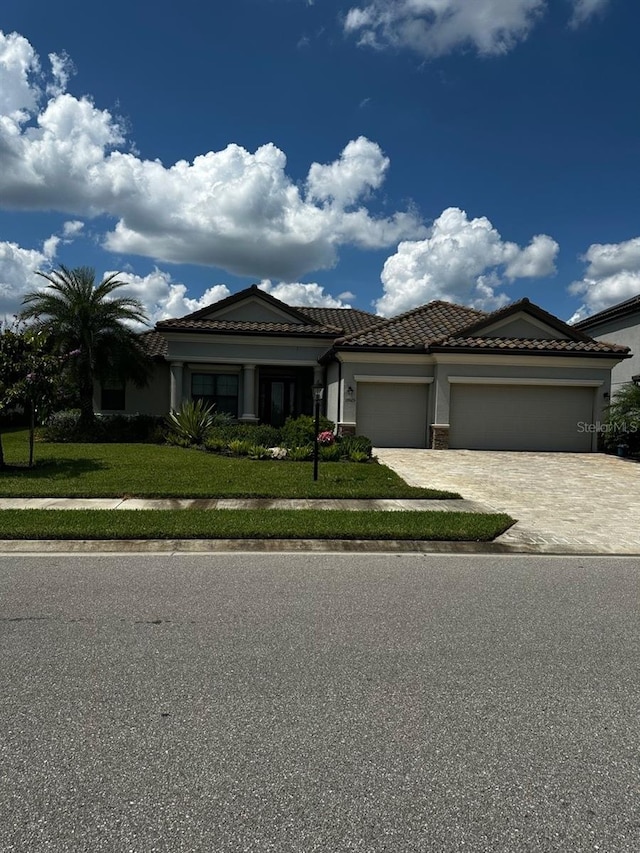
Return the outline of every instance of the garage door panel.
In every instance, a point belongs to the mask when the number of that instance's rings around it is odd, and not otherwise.
[[[564,386],[477,385],[456,384],[451,386],[450,429],[450,448],[501,450],[522,450],[587,452],[591,450],[591,434],[579,430],[579,422],[592,422],[595,390],[591,387]]]
[[[427,438],[427,411],[428,385],[420,383],[385,383],[365,382],[358,383],[356,407],[357,411],[357,434],[369,437],[374,445],[380,447],[425,447]]]

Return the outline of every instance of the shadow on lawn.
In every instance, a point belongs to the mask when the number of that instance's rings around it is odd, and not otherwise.
[[[7,463],[0,471],[0,476],[9,476],[27,480],[37,480],[45,478],[49,480],[75,478],[91,472],[108,469],[110,466],[98,460],[92,459],[57,458],[44,458],[36,460],[33,467],[29,467],[27,463]]]

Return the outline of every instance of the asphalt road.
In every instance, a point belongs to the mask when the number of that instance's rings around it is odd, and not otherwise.
[[[0,852],[85,851],[92,853],[190,853],[404,851],[548,851],[640,851],[640,563],[639,559],[406,555],[222,555],[0,557]]]

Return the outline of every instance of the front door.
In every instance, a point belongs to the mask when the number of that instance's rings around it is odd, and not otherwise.
[[[281,426],[289,416],[294,414],[295,406],[295,380],[288,378],[265,378],[261,381],[260,392],[260,420],[264,423],[268,423],[274,426]]]

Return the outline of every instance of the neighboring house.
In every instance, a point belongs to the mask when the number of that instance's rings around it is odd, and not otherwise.
[[[632,357],[621,362],[612,369],[612,395],[624,384],[631,382],[634,377],[640,377],[640,293],[632,298],[617,304],[575,324],[574,327],[598,340],[604,340],[628,347],[631,351]]]
[[[202,399],[242,421],[281,424],[287,416],[313,412],[312,385],[319,382],[325,386],[324,411],[343,433],[367,434],[376,446],[567,451],[595,451],[597,443],[596,424],[609,398],[611,369],[628,355],[626,347],[594,340],[524,299],[492,314],[445,302],[433,302],[388,320],[354,309],[290,307],[254,286],[185,317],[161,321],[141,338],[157,362],[157,371],[149,388],[103,389],[120,411],[164,414],[187,399]]]

